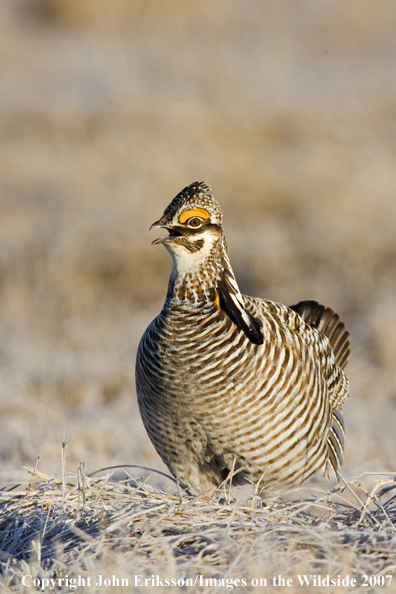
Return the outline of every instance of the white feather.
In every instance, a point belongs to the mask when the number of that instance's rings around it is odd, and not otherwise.
[[[166,243],[164,244],[166,248],[171,254],[173,262],[173,267],[172,274],[181,277],[185,276],[187,274],[193,274],[203,266],[206,260],[209,255],[214,244],[219,239],[209,230],[197,235],[197,241],[203,239],[204,243],[201,249],[195,252],[191,252],[180,244],[174,243]]]

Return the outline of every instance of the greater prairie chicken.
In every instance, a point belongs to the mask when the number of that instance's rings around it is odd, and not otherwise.
[[[339,470],[343,459],[344,428],[341,408],[349,393],[349,383],[343,371],[349,355],[349,335],[340,317],[329,308],[311,300],[289,307],[264,299],[248,297],[241,294],[230,263],[223,231],[221,210],[208,185],[197,181],[178,194],[151,228],[164,228],[169,234],[154,240],[152,244],[163,244],[172,255],[173,263],[165,304],[161,312],[149,326],[141,339],[136,362],[136,383],[140,411],[148,434],[160,456],[183,486],[204,489],[219,485],[231,471],[237,472],[233,481],[258,483],[266,491],[278,491],[292,485],[300,484],[317,471]]]

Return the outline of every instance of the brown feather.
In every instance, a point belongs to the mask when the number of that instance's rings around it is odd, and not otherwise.
[[[306,323],[322,332],[328,339],[332,348],[337,363],[341,369],[345,369],[350,353],[349,333],[339,315],[330,308],[325,306],[314,300],[305,300],[289,307],[300,315]]]

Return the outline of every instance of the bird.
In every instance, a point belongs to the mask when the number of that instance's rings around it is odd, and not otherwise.
[[[341,409],[351,390],[344,369],[350,354],[349,333],[339,315],[329,308],[310,298],[289,307],[270,300],[242,295],[229,259],[220,206],[206,182],[194,182],[182,190],[168,205],[161,218],[149,228],[167,233],[151,242],[165,247],[172,255],[172,265],[165,302],[162,310],[146,329],[139,344],[136,361],[136,388],[139,407],[144,426],[157,452],[182,487],[202,492],[219,487],[229,479],[233,485],[252,483],[260,493],[277,493],[301,484],[316,473],[328,474],[332,470],[338,476],[343,461],[345,429]]]

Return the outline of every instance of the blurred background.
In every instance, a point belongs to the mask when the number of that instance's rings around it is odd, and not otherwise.
[[[0,9],[0,477],[4,480],[27,478],[23,465],[33,466],[40,455],[39,469],[51,473],[60,468],[63,429],[68,442],[68,470],[76,471],[79,460],[85,460],[88,472],[109,464],[128,463],[163,468],[143,428],[137,406],[134,383],[134,358],[141,334],[163,305],[172,259],[161,246],[151,246],[150,225],[183,187],[198,179],[209,183],[222,206],[231,261],[243,292],[290,304],[313,297],[339,311],[351,332],[352,354],[348,369],[353,395],[345,407],[347,436],[344,472],[346,476],[366,470],[396,470],[396,231],[396,3],[392,0],[282,0],[21,0],[1,0]]]

